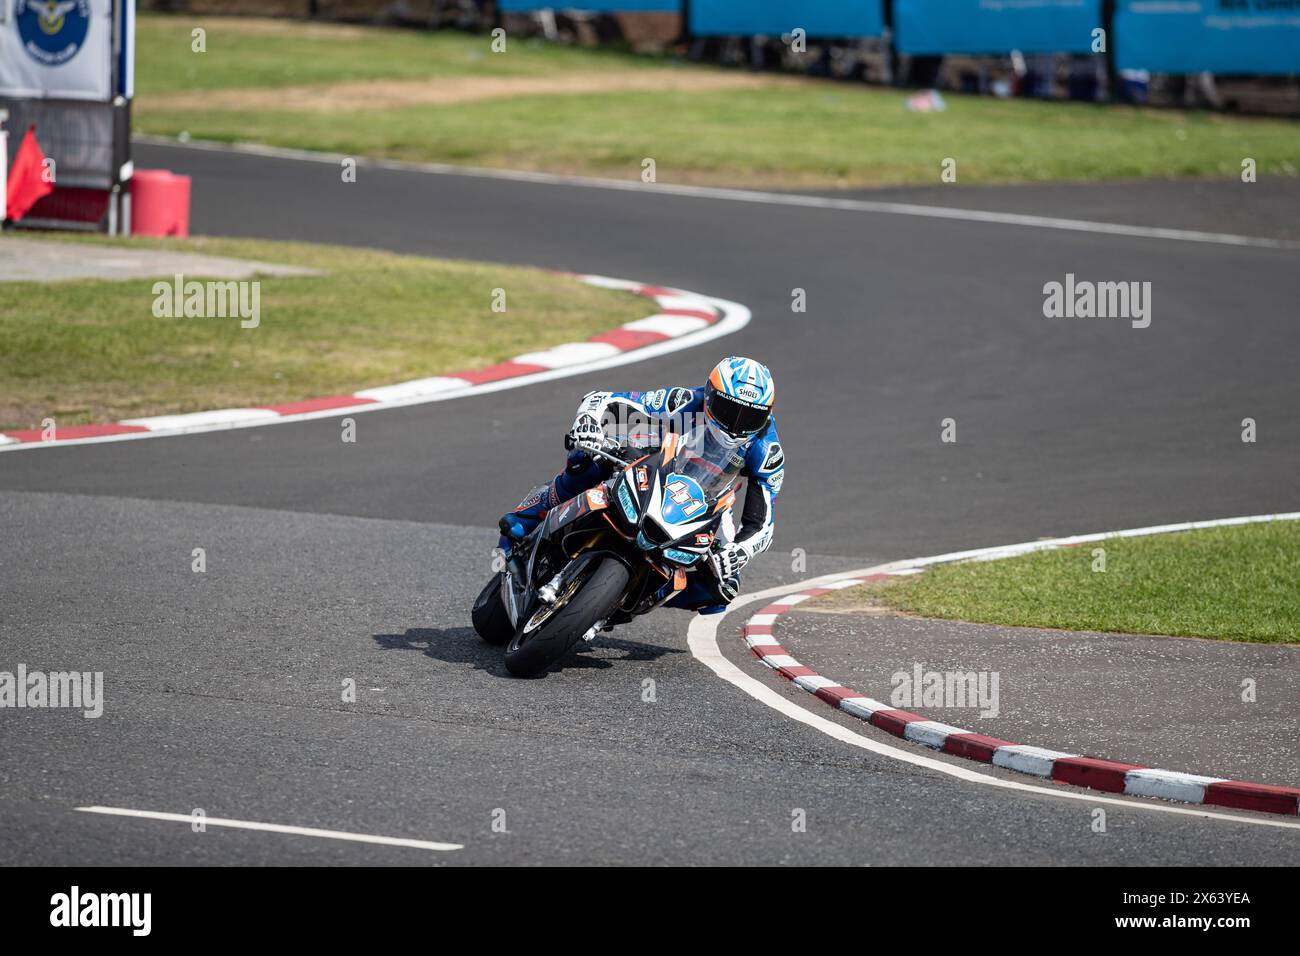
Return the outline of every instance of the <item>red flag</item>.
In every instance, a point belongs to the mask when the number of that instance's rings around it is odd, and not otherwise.
[[[6,187],[7,215],[10,220],[16,221],[22,218],[38,200],[52,192],[55,186],[45,178],[44,154],[39,145],[34,134],[35,126],[30,126],[20,145],[9,173]]]

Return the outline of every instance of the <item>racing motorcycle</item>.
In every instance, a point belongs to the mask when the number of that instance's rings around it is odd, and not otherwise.
[[[709,557],[722,521],[734,504],[743,455],[715,438],[705,424],[682,434],[668,432],[659,448],[635,458],[639,451],[607,436],[599,448],[586,450],[612,464],[612,476],[589,490],[552,508],[534,530],[512,547],[502,567],[487,584],[473,605],[472,618],[476,631],[487,644],[506,645],[505,664],[512,676],[537,676],[564,657],[576,645],[661,606],[686,587],[688,573],[714,573]]]

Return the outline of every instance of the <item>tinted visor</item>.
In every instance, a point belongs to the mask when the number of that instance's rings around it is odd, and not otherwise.
[[[725,431],[734,437],[754,435],[765,426],[770,416],[770,407],[753,405],[730,397],[710,387],[707,397],[707,410],[715,422]]]

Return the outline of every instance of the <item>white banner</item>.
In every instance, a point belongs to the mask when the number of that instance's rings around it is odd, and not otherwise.
[[[0,96],[80,99],[106,101],[112,98],[112,0],[0,0]]]

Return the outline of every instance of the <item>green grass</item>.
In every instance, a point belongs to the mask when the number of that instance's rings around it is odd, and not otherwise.
[[[0,307],[0,430],[36,427],[47,415],[66,425],[160,414],[282,402],[340,393],[492,364],[523,352],[584,338],[647,314],[645,303],[631,295],[590,287],[566,276],[534,270],[459,262],[337,247],[242,240],[100,240],[127,244],[161,246],[200,253],[306,266],[325,271],[325,276],[260,277],[260,326],[244,330],[236,318],[155,318],[152,311],[154,279],[3,283]],[[491,312],[492,289],[506,290],[506,312]]]
[[[1295,122],[1192,112],[950,95],[945,114],[915,114],[904,111],[904,92],[836,82],[773,83],[763,88],[587,92],[386,108],[381,96],[371,107],[333,114],[227,103],[224,108],[170,109],[152,93],[333,83],[356,79],[436,80],[448,76],[550,76],[585,71],[675,69],[667,60],[513,40],[506,54],[488,53],[488,36],[273,23],[254,35],[238,32],[239,21],[214,19],[208,25],[208,54],[189,53],[191,18],[141,17],[135,126],[141,131],[231,142],[244,141],[394,158],[557,171],[630,178],[639,177],[643,158],[655,158],[659,181],[802,187],[845,187],[938,182],[943,158],[957,159],[959,183],[1239,175],[1243,156],[1256,158],[1260,175],[1294,175],[1300,166],[1300,127]]]
[[[1211,638],[1268,643],[1300,643],[1300,521],[1284,521],[1106,541],[1101,544],[1041,552],[1004,560],[936,566],[919,575],[897,579],[877,587],[847,589],[817,600],[844,607],[862,604],[865,595],[895,609],[920,616],[1016,626]],[[1105,573],[1092,571],[1096,546],[1105,549]]]
[[[392,158],[579,173],[635,179],[645,157],[655,158],[659,181],[833,187],[937,182],[943,158],[957,158],[959,182],[974,183],[1220,175],[1239,174],[1242,155],[1258,159],[1262,176],[1300,165],[1300,130],[1286,124],[1121,108],[953,97],[947,114],[916,115],[902,112],[898,93],[861,88],[816,93],[799,87],[764,90],[563,95],[548,97],[544,111],[529,97],[442,106],[424,106],[337,115],[259,111],[157,113],[141,110],[137,124],[142,130],[230,142],[245,141]]]
[[[528,39],[509,39],[506,54],[490,53],[490,36],[376,27],[360,27],[211,16],[141,14],[137,20],[136,96],[146,102],[151,94],[176,92],[451,76],[530,76],[565,70],[655,68],[662,61],[617,50],[580,50]],[[196,27],[205,30],[206,53],[192,51],[192,32]]]

